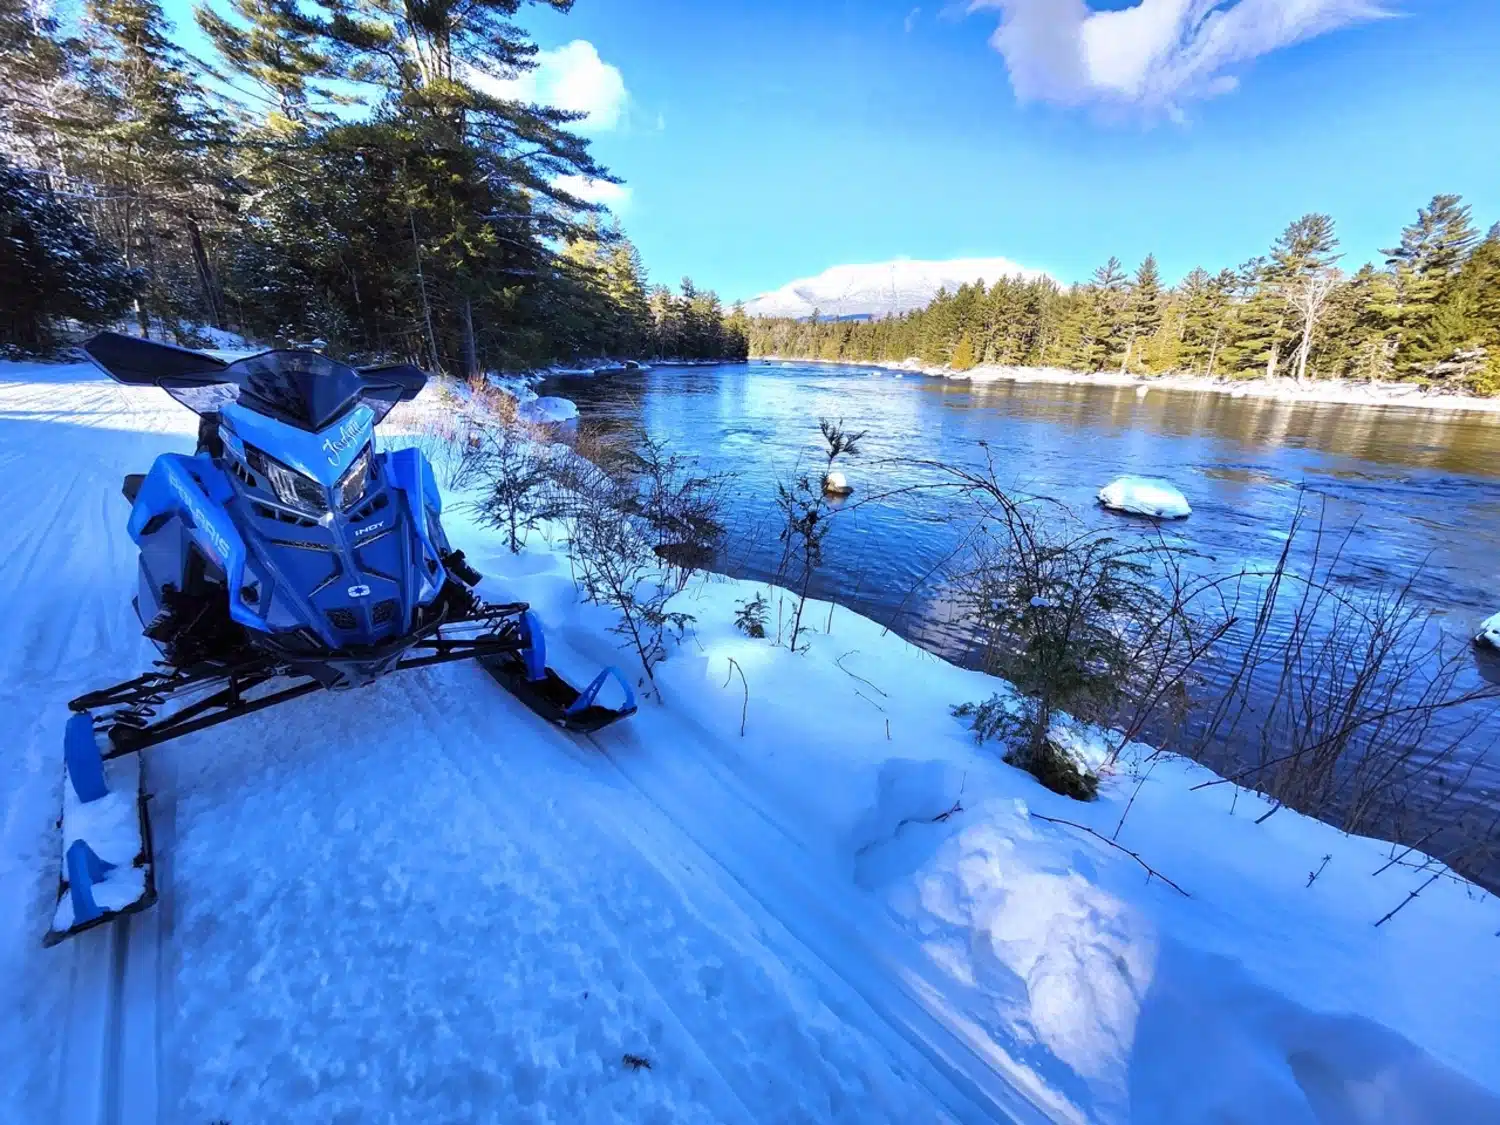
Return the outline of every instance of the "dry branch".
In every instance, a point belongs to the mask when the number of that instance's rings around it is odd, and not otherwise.
[[[1048,822],[1071,827],[1085,832],[1113,848],[1120,851],[1134,859],[1148,874],[1148,881],[1154,876],[1186,897],[1192,897],[1189,893],[1173,881],[1154,869],[1137,853],[1104,836],[1088,826],[1031,812],[1031,817]]]

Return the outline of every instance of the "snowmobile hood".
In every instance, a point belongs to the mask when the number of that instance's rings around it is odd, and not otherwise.
[[[327,487],[335,485],[370,442],[376,417],[369,404],[360,403],[334,423],[321,431],[312,432],[286,424],[248,407],[242,400],[221,408],[221,417],[227,424],[226,441],[246,443]]]

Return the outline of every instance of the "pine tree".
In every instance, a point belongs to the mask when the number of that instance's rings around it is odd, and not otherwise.
[[[155,321],[178,333],[182,319],[223,325],[224,310],[203,231],[222,214],[229,180],[222,154],[228,126],[196,79],[185,53],[173,42],[171,28],[156,0],[87,0],[84,42],[87,63],[82,78],[85,96],[76,114],[59,122],[70,172],[106,190],[95,212],[107,237],[122,249],[128,266],[145,270],[146,280],[135,308],[141,334],[149,334]]]
[[[1442,300],[1436,307],[1425,337],[1432,356],[1437,356],[1431,372],[1440,379],[1465,383],[1467,388],[1490,394],[1500,392],[1500,224],[1496,224],[1466,259],[1445,290]]]
[[[953,370],[961,372],[971,370],[976,364],[975,351],[972,336],[966,331],[959,339],[953,350],[949,365]]]
[[[1470,211],[1458,195],[1438,195],[1425,207],[1419,209],[1417,221],[1403,229],[1399,245],[1383,252],[1396,282],[1396,299],[1391,318],[1397,332],[1397,368],[1406,373],[1419,374],[1445,358],[1452,346],[1456,323],[1451,307],[1442,328],[1435,324],[1436,313],[1477,238]]]
[[[101,243],[71,205],[0,158],[0,353],[45,353],[56,343],[56,324],[69,318],[87,325],[104,324],[124,311],[139,279],[110,247]]]
[[[70,45],[58,39],[56,18],[29,0],[0,0],[0,149],[33,165],[43,162],[44,154],[55,155],[55,125],[59,110],[56,87],[69,63]]]
[[[195,19],[232,73],[250,81],[251,91],[240,90],[263,108],[266,127],[273,134],[291,134],[316,122],[327,122],[331,117],[312,102],[323,104],[347,103],[349,99],[335,93],[326,83],[333,61],[298,14],[293,0],[229,0],[232,18],[202,3],[194,11]]]
[[[1151,337],[1162,324],[1164,299],[1157,262],[1153,255],[1148,255],[1140,265],[1130,290],[1123,317],[1126,343],[1120,366],[1121,375],[1127,372],[1137,340]]]
[[[1098,267],[1085,290],[1087,305],[1081,328],[1078,359],[1080,365],[1091,371],[1101,371],[1120,350],[1119,343],[1123,336],[1129,282],[1118,259],[1112,255],[1104,266]]]
[[[1180,360],[1186,368],[1213,376],[1229,325],[1230,297],[1235,287],[1234,272],[1226,270],[1213,277],[1203,268],[1194,268],[1184,281],[1181,297],[1183,303]]]

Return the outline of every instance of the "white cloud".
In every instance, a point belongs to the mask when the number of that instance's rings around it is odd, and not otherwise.
[[[628,206],[631,199],[631,192],[628,186],[590,178],[576,174],[558,177],[554,182],[555,186],[587,202],[603,204],[617,212],[623,211]]]
[[[601,132],[613,129],[620,124],[629,98],[622,74],[618,68],[603,61],[594,45],[586,40],[576,40],[555,49],[541,51],[535,56],[536,67],[513,78],[498,78],[479,71],[470,71],[468,78],[480,89],[499,97],[537,103],[588,114],[573,127],[585,132]]]
[[[921,13],[921,8],[918,6],[911,9],[905,18],[904,23],[904,29],[908,34],[913,30]]]
[[[1183,103],[1232,91],[1238,80],[1227,69],[1273,51],[1340,28],[1391,14],[1374,0],[1145,0],[1121,10],[1095,11],[1083,0],[970,0],[969,11],[992,9],[1001,12],[1001,24],[989,41],[1004,57],[1017,98],[1067,105],[1099,104],[1134,107],[1180,119]]]

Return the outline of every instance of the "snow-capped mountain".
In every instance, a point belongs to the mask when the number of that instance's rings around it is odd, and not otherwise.
[[[746,302],[746,312],[755,316],[809,317],[815,310],[827,317],[865,315],[879,317],[923,307],[943,288],[950,290],[979,279],[991,283],[1003,276],[1041,277],[1044,271],[1024,267],[1008,259],[995,257],[928,261],[901,259],[881,263],[835,266],[814,277],[800,279]]]

